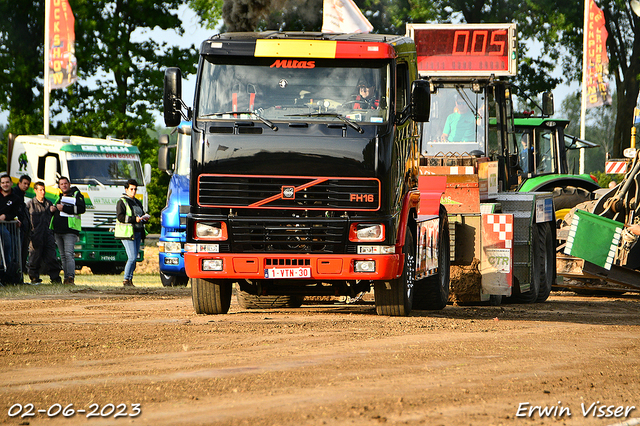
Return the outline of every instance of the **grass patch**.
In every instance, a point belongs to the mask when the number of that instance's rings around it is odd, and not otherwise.
[[[114,290],[118,288],[123,289],[123,274],[117,275],[107,275],[75,274],[75,286],[63,285],[50,285],[48,276],[42,276],[43,282],[36,286],[27,284],[19,285],[14,285],[8,284],[0,287],[0,298],[7,298],[34,295],[62,295],[90,289],[93,290]],[[136,288],[146,289],[147,288],[155,288],[159,289],[163,288],[159,274],[134,274],[133,281]],[[29,282],[29,278],[25,274],[25,282]]]

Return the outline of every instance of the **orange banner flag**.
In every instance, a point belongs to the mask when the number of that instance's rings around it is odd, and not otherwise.
[[[51,89],[57,89],[64,88],[74,83],[77,79],[77,64],[74,45],[75,41],[75,33],[74,29],[75,19],[71,9],[67,0],[50,0],[49,35],[49,61]]]
[[[583,53],[587,55],[586,70],[582,71],[586,73],[586,107],[589,108],[605,105],[611,105],[612,99],[610,94],[608,78],[608,69],[609,61],[607,53],[606,44],[608,33],[605,27],[605,20],[604,13],[599,9],[594,0],[585,0],[589,1],[588,20],[585,26],[585,33],[587,50]]]

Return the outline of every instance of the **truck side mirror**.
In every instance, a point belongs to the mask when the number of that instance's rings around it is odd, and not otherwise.
[[[553,93],[551,92],[544,92],[542,95],[542,106],[543,112],[542,110],[543,115],[548,116],[550,116],[554,114],[554,102]]]
[[[164,94],[163,99],[164,119],[166,127],[175,127],[180,123],[182,114],[181,113],[182,103],[181,94],[182,78],[180,69],[175,67],[166,68],[164,79]]]
[[[412,82],[411,89],[411,103],[412,107],[411,114],[413,121],[418,122],[425,122],[429,121],[430,111],[430,83],[424,80],[416,80]]]
[[[158,156],[158,169],[164,171],[169,170],[169,146],[168,148],[169,142],[169,135],[164,134],[159,137],[158,141],[159,145]]]

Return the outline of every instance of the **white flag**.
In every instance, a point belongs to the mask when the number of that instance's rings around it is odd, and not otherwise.
[[[323,21],[322,32],[327,33],[368,33],[374,28],[352,0],[323,0]]]

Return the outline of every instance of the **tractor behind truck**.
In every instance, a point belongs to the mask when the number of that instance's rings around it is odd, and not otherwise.
[[[628,291],[640,292],[640,246],[637,242],[640,234],[640,206],[637,201],[640,197],[640,151],[635,148],[635,133],[632,128],[631,147],[624,150],[626,171],[623,180],[613,188],[602,192],[601,196],[591,201],[582,203],[574,208],[563,220],[563,227],[558,231],[558,236],[562,243],[559,247],[558,264],[558,274],[564,278],[563,286],[582,292],[607,292],[622,293]]]
[[[194,106],[186,106],[181,98],[181,71],[175,67],[165,70],[164,116],[166,126],[177,126],[182,119],[191,120],[190,210],[186,220],[185,269],[191,281],[193,306],[198,314],[224,314],[229,310],[233,283],[237,283],[238,301],[243,305],[284,301],[295,307],[303,296],[351,296],[374,289],[376,312],[383,315],[408,315],[412,309],[441,309],[447,304],[449,285],[449,219],[440,201],[446,181],[440,177],[419,177],[420,123],[428,121],[430,102],[429,84],[417,76],[415,43],[409,38],[395,35],[264,32],[220,34],[201,43]],[[360,96],[359,85],[367,86],[373,98]]]
[[[443,200],[451,227],[451,301],[461,303],[489,302],[497,305],[504,296],[523,303],[545,301],[555,280],[555,224],[553,194],[549,192],[515,192],[523,174],[518,162],[519,151],[511,96],[513,90],[507,78],[515,76],[517,59],[515,24],[407,24],[407,35],[416,41],[419,73],[431,85],[431,120],[423,124],[420,176],[445,176],[447,182]],[[460,127],[455,130],[451,124],[453,119]]]
[[[595,148],[597,144],[577,138],[564,132],[569,123],[566,119],[551,118],[543,114],[539,117],[515,118],[514,123],[516,140],[519,152],[518,157],[513,159],[518,161],[518,183],[517,192],[553,192],[556,219],[561,220],[568,213],[570,209],[583,202],[593,199],[593,192],[600,189],[596,179],[588,174],[578,174],[574,172],[575,166],[571,167],[568,160],[568,154],[572,150]]]
[[[123,246],[114,236],[113,231],[115,224],[115,207],[124,190],[124,185],[128,179],[136,179],[139,184],[137,195],[143,203],[146,211],[147,201],[146,186],[150,180],[151,168],[149,163],[142,167],[138,148],[125,140],[91,138],[76,136],[10,135],[8,142],[8,173],[16,182],[23,173],[29,175],[34,183],[42,180],[45,184],[47,198],[55,201],[59,192],[57,182],[60,176],[67,176],[72,186],[76,186],[84,196],[86,205],[86,212],[81,215],[82,227],[79,240],[75,246],[75,258],[76,268],[87,266],[96,274],[116,273],[123,270],[127,260],[127,256]],[[31,199],[36,194],[30,188],[25,195]],[[144,251],[140,250],[138,261],[143,259]]]

